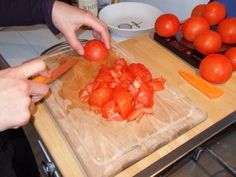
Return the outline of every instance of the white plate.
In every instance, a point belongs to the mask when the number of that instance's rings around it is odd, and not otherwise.
[[[128,37],[132,37],[145,32],[151,31],[154,27],[155,22],[158,16],[162,14],[161,10],[153,6],[144,3],[130,2],[120,2],[122,3],[117,3],[109,5],[103,8],[99,13],[98,17],[108,25],[109,29],[111,32],[121,36]]]

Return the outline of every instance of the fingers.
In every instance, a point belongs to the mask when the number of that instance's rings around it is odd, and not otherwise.
[[[29,92],[32,102],[33,102],[35,103],[39,101],[48,93],[49,89],[47,85],[34,81],[30,81],[30,80],[28,81],[29,85]]]
[[[98,34],[100,34],[101,39],[104,43],[107,48],[110,49],[110,37],[107,25],[103,22],[100,20],[90,12],[71,6],[65,3],[59,1],[55,1],[52,12],[52,19],[53,23],[57,28],[63,34],[70,44],[72,48],[78,52],[79,54],[84,55],[84,49],[80,42],[79,42],[77,38],[76,31],[80,29],[81,26],[85,25],[91,27]]]
[[[76,35],[75,30],[71,30],[70,32],[68,31],[69,32],[64,34],[65,36],[65,37],[70,44],[72,48],[76,51],[81,55],[84,55],[84,49],[82,45],[78,40]]]
[[[105,44],[108,49],[110,49],[110,36],[107,25],[105,23],[98,19],[94,16],[91,14],[86,16],[88,17],[87,18],[86,25],[89,26],[94,29],[95,33],[93,33],[97,35],[98,32],[102,38],[102,40]]]
[[[28,86],[28,95],[34,103],[35,103],[42,99],[47,93],[49,89],[47,85],[37,82],[29,80],[27,79],[30,77],[39,73],[45,75],[49,74],[44,70],[46,69],[46,65],[44,61],[40,59],[36,59],[38,60],[33,60],[26,62],[19,66],[9,69],[7,76],[11,76],[10,77],[19,79],[25,82],[27,82]]]
[[[10,72],[13,77],[21,79],[26,79],[32,76],[44,71],[46,69],[46,65],[44,61],[40,59],[36,59],[38,60],[32,60],[21,65],[13,68],[11,69],[12,71]]]

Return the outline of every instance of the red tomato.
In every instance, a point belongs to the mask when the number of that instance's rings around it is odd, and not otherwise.
[[[202,78],[214,84],[220,84],[225,82],[230,78],[232,74],[233,68],[232,64],[228,58],[221,54],[212,54],[205,57],[200,64],[199,69],[200,74]]]
[[[96,77],[96,81],[99,82],[103,82],[108,83],[112,81],[113,79],[113,78],[111,74],[111,69],[109,67],[103,66],[99,71]]]
[[[134,81],[134,77],[130,72],[126,72],[126,71],[122,73],[120,77],[120,80],[121,82],[124,81],[131,83]]]
[[[234,47],[229,49],[225,52],[225,56],[229,58],[231,61],[231,62],[233,65],[234,70],[236,70],[236,47]]]
[[[184,22],[184,23],[182,27],[182,33],[184,38],[188,41],[193,41],[197,35],[205,31],[210,29],[210,26],[206,19],[202,17],[198,16],[194,16],[189,18]]]
[[[154,92],[153,88],[148,86],[147,84],[143,83],[140,88],[139,91],[138,95],[137,95],[136,99],[138,106],[136,104],[136,107],[140,107],[140,103],[142,106],[143,107],[149,107],[153,106],[154,102]]]
[[[91,61],[100,61],[104,60],[108,57],[109,53],[109,52],[105,45],[102,41],[95,39],[89,41],[85,44],[84,49],[85,51],[84,56],[85,58]]]
[[[156,20],[155,25],[155,32],[160,36],[164,37],[168,37],[175,36],[179,29],[180,24],[179,20],[177,16],[173,14],[162,14],[164,15],[160,15]]]
[[[164,89],[164,84],[165,80],[162,78],[153,78],[149,70],[142,64],[138,63],[133,63],[129,64],[123,59],[121,58],[116,60],[111,66],[102,65],[94,81],[88,84],[83,88],[79,92],[80,100],[85,103],[89,104],[91,110],[102,115],[105,119],[112,121],[122,121],[124,120],[129,121],[135,119],[138,123],[145,114],[150,114],[154,103],[154,93],[155,91]]]
[[[206,18],[210,25],[215,25],[217,24],[221,21],[226,17],[226,9],[225,5],[219,2],[215,1],[213,2],[211,2],[207,4],[205,8],[203,13],[203,17],[205,17]]]
[[[164,86],[166,81],[164,78],[160,77],[161,78],[155,78],[151,80],[153,81],[149,82],[149,84],[154,90],[155,91],[159,91],[164,89],[166,87]]]
[[[131,73],[135,78],[138,77],[139,77],[144,81],[150,81],[152,78],[152,74],[150,72],[143,64],[139,63],[131,63],[127,68],[127,72]]]
[[[113,97],[115,101],[116,105],[116,111],[120,114],[122,118],[126,119],[131,112],[132,112],[133,108],[133,97],[132,95],[127,89],[120,86],[117,86],[114,90]]]
[[[113,94],[112,88],[111,88],[107,86],[103,86],[98,88],[97,88],[91,92],[89,96],[89,100],[88,101],[90,106],[96,106],[100,107],[104,105],[102,104],[105,104],[108,100],[112,99],[112,92]]]
[[[115,102],[112,98],[112,100],[107,101],[102,107],[101,111],[102,115],[104,118],[108,118],[108,119],[115,115],[116,113],[116,109]]]
[[[219,23],[217,30],[217,32],[221,35],[222,39],[223,42],[225,43],[232,44],[236,43],[236,18],[227,18],[225,19]]]
[[[191,16],[202,16],[205,8],[206,6],[206,4],[198,4],[200,5],[195,6],[192,11],[191,14]]]
[[[140,122],[144,115],[147,114],[153,114],[154,112],[152,108],[146,108],[142,107],[144,108],[139,108],[135,110],[128,116],[127,120],[129,121],[136,120],[136,122]]]
[[[221,37],[218,33],[214,31],[208,30],[196,36],[195,40],[194,40],[193,44],[196,50],[205,55],[207,55],[218,52],[220,50],[222,42]]]

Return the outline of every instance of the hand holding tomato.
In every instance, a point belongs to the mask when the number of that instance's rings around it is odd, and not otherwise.
[[[106,47],[104,43],[100,40],[96,39],[94,39],[89,41],[85,44],[84,49],[85,51],[84,56],[87,60],[94,61],[101,61],[106,59],[109,55],[109,51]]]
[[[175,36],[179,29],[180,25],[180,24],[179,20],[177,16],[173,14],[162,14],[164,15],[160,15],[156,20],[155,25],[155,31],[159,36],[164,37],[170,37]]]

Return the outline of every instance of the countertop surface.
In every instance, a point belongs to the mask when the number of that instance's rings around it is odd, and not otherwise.
[[[195,68],[192,67],[160,45],[153,40],[152,34],[148,33],[120,42],[120,45],[136,58],[137,60],[165,77],[169,83],[179,91],[184,94],[197,104],[204,108],[208,113],[208,117],[205,121],[166,145],[134,164],[117,175],[118,176],[133,176],[168,154],[180,146],[184,144],[224,118],[228,115],[236,110],[236,96],[235,92],[236,88],[236,73],[234,72],[231,78],[224,84],[218,86],[224,90],[224,95],[217,99],[210,99],[194,88],[178,75],[178,69],[188,69],[189,71],[196,72]],[[68,142],[43,104],[39,104],[35,113],[32,121],[36,129],[40,135],[47,148],[64,177],[71,177],[85,175],[85,174],[78,160],[74,154]],[[40,55],[40,53],[49,47],[63,40],[53,36],[47,32],[45,34],[41,34],[42,30],[48,30],[43,28],[33,32],[31,31],[11,31],[10,35],[8,30],[0,33],[0,52],[12,66],[20,63],[21,61],[17,60],[21,54],[21,58],[28,59]],[[21,44],[23,37],[25,43]],[[10,49],[13,52],[5,52]],[[46,35],[43,37],[38,37],[42,35]],[[30,35],[34,36],[29,39]],[[81,34],[81,38],[83,38],[83,34]]]

